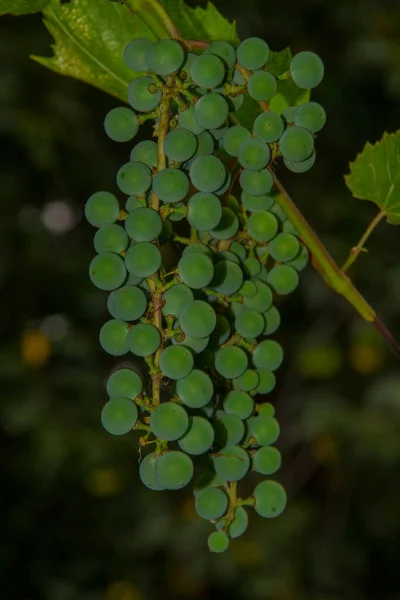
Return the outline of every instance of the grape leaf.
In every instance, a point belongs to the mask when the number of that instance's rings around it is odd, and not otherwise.
[[[265,69],[272,74],[277,77],[282,74],[289,69],[290,63],[292,58],[292,54],[290,48],[288,47],[280,51],[276,51],[270,50],[269,58],[265,66]]]
[[[393,224],[400,224],[400,130],[392,134],[385,132],[382,139],[374,144],[367,143],[354,162],[350,164],[350,174],[345,176],[346,183],[354,197],[374,202],[386,215],[387,221]]]
[[[304,90],[299,88],[290,80],[278,80],[278,89],[276,94],[269,103],[271,111],[281,114],[285,109],[291,106],[297,106],[309,101],[310,97],[310,90]]]
[[[50,0],[0,0],[0,15],[8,14],[17,15],[21,15],[38,12],[44,9]]]

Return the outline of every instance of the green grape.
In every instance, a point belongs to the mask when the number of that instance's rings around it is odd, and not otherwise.
[[[139,476],[143,484],[150,489],[158,491],[166,489],[157,481],[155,474],[155,466],[158,459],[157,455],[154,453],[149,453],[145,458],[141,460],[139,468]]]
[[[274,204],[271,209],[271,212],[283,223],[287,221],[288,219],[287,215],[279,205],[280,204],[275,203]]]
[[[233,521],[229,524],[228,531],[229,537],[233,539],[241,536],[246,530],[248,526],[248,515],[244,507],[240,506],[235,509]],[[216,525],[217,530],[221,530],[225,525],[227,519],[221,519]]]
[[[185,61],[185,53],[183,47],[178,41],[169,39],[162,39],[152,44],[148,49],[146,53],[146,62],[148,69],[161,76],[165,76],[175,72],[181,68]]]
[[[214,439],[214,431],[212,426],[208,420],[199,416],[190,417],[189,423],[189,427],[184,436],[178,440],[178,444],[181,450],[191,455],[199,455],[208,451],[212,446]]]
[[[227,176],[225,182],[222,187],[215,191],[215,194],[218,196],[224,195],[229,189],[231,187],[232,179],[231,174],[228,170]]]
[[[215,129],[221,126],[227,119],[229,112],[229,106],[227,101],[222,95],[215,93],[209,93],[202,96],[196,103],[194,109],[194,115],[197,122],[203,129]]]
[[[294,291],[297,287],[299,283],[299,276],[297,271],[293,267],[286,265],[279,265],[274,267],[269,271],[268,276],[268,282],[271,286],[277,293],[281,295],[285,295],[290,293]]]
[[[263,481],[256,486],[253,493],[255,500],[255,504],[254,509],[259,515],[265,518],[273,518],[278,516],[282,513],[286,506],[287,500],[287,496],[283,487],[278,483],[274,481]]]
[[[269,212],[260,212],[256,213],[252,213],[248,219],[247,228],[250,235],[253,239],[259,242],[266,242],[272,240],[277,234],[279,227],[278,221],[274,215]]]
[[[118,254],[125,250],[127,248],[129,241],[128,236],[123,227],[115,224],[101,226],[96,232],[94,239],[94,245],[96,252],[100,253],[105,252],[112,252]]]
[[[107,392],[110,398],[117,397],[124,397],[133,400],[142,393],[143,387],[143,383],[141,377],[135,370],[127,368],[122,368],[113,372],[108,379],[106,386]]]
[[[182,253],[182,256],[185,256],[189,254],[196,253],[201,253],[206,255],[210,258],[212,258],[213,254],[209,247],[204,244],[200,243],[194,243],[185,247]]]
[[[153,192],[164,202],[169,203],[182,201],[188,193],[189,189],[189,181],[187,175],[181,170],[174,168],[166,168],[155,174],[153,181]]]
[[[252,391],[256,389],[259,383],[260,379],[258,374],[255,370],[249,369],[245,371],[246,372],[235,381],[240,391],[246,391],[244,392]],[[247,415],[245,418],[250,415]]]
[[[139,287],[127,285],[111,293],[111,298],[112,306],[117,318],[126,321],[134,321],[143,316],[147,308],[147,299],[145,293]]]
[[[236,52],[232,45],[225,41],[215,41],[206,46],[203,54],[208,54],[208,53],[219,56],[225,62],[229,69],[231,69],[234,67],[236,60]]]
[[[180,451],[170,451],[158,457],[155,466],[155,475],[158,482],[161,485],[166,489],[173,490],[181,489],[189,483],[193,476],[194,472],[194,468],[192,460],[188,455]]]
[[[176,128],[168,133],[164,142],[164,152],[169,159],[178,162],[183,162],[188,160],[194,156],[197,150],[198,144],[197,137],[192,132],[187,129],[181,128]]]
[[[219,488],[214,487],[210,487],[204,489],[197,494],[195,500],[195,509],[198,515],[204,519],[209,520],[218,519],[224,515],[228,507],[228,497],[226,493]]]
[[[200,135],[206,129],[198,123],[195,117],[195,111],[194,106],[190,106],[190,108],[188,108],[184,111],[178,111],[178,122],[180,127],[184,128],[189,130],[196,135]]]
[[[312,168],[315,163],[316,159],[316,154],[314,150],[310,157],[305,160],[301,161],[291,161],[284,157],[284,163],[287,168],[291,171],[295,173],[303,173],[308,171]]]
[[[273,189],[273,177],[271,173],[267,168],[259,171],[252,171],[244,168],[240,176],[240,184],[243,191],[252,196],[265,196]]]
[[[262,313],[266,312],[270,308],[272,304],[273,298],[272,292],[268,285],[263,282],[258,280],[253,280],[257,290],[254,296],[250,297],[245,297],[243,304],[245,308],[252,309]]]
[[[265,328],[262,335],[270,335],[276,332],[280,326],[281,320],[280,314],[277,308],[273,306],[267,311],[263,313],[264,318],[265,322]]]
[[[278,439],[280,431],[279,425],[275,418],[267,415],[260,415],[258,416],[251,417],[247,420],[248,434],[255,439],[258,445],[265,446],[272,445]]]
[[[250,257],[245,260],[244,265],[245,272],[250,276],[254,277],[258,275],[259,274],[261,270],[261,266],[262,266],[258,259],[254,257]]]
[[[213,277],[214,271],[214,267],[211,259],[205,254],[198,252],[192,252],[194,253],[183,254],[178,263],[178,270],[179,276],[188,287],[192,289],[202,289],[208,286]]]
[[[262,263],[260,272],[257,276],[256,279],[258,279],[264,283],[266,283],[268,278],[268,272],[265,266]]]
[[[114,307],[112,301],[112,294],[114,292],[111,292],[111,294],[108,295],[107,302],[107,309],[111,316],[116,319],[118,318],[115,312]]]
[[[145,289],[144,287],[143,287],[146,282],[141,278],[130,274],[126,282],[126,285],[139,285]]]
[[[214,347],[222,345],[230,337],[231,331],[229,322],[223,314],[217,313],[216,318],[216,326],[213,332],[210,337],[210,346]]]
[[[268,60],[270,52],[268,44],[262,39],[256,37],[252,37],[243,41],[239,46],[237,50],[237,59],[239,64],[246,69],[253,71],[260,69],[265,65]]]
[[[326,113],[323,107],[319,103],[313,102],[307,102],[298,107],[295,119],[295,125],[306,128],[310,133],[314,134],[320,131],[324,126],[326,122]]]
[[[93,284],[100,289],[106,291],[111,291],[121,286],[124,282],[126,278],[126,270],[123,259],[117,254],[105,252],[98,255],[91,261],[89,268],[89,275]]]
[[[127,340],[128,332],[128,324],[121,320],[113,319],[108,321],[101,327],[99,336],[100,344],[106,352],[114,356],[121,356],[127,353],[129,349]]]
[[[213,395],[214,388],[211,378],[204,372],[197,369],[193,369],[190,374],[185,377],[178,380],[176,384],[176,393],[185,405],[191,408],[202,408],[210,401]]]
[[[281,116],[274,112],[270,111],[258,115],[254,122],[253,129],[253,133],[257,138],[266,143],[272,143],[278,141],[283,134],[285,126]]]
[[[250,212],[262,212],[267,211],[273,206],[274,200],[272,196],[265,195],[259,196],[253,196],[243,191],[241,194],[241,201],[243,206]]]
[[[154,43],[153,41],[147,38],[136,38],[129,43],[125,48],[124,53],[124,62],[132,71],[137,72],[142,72],[147,71],[146,54],[149,49]]]
[[[220,294],[227,295],[231,295],[237,292],[241,288],[243,281],[243,272],[240,266],[229,260],[224,260],[217,262],[214,268],[214,276],[210,284],[211,288]]]
[[[247,256],[247,251],[245,247],[241,244],[235,241],[230,245],[230,251],[237,255],[241,261],[245,260]]]
[[[190,166],[190,178],[195,188],[196,188],[201,192],[213,192],[219,189],[224,183],[227,176],[226,168],[221,160],[217,157],[213,155],[203,155],[196,158]]]
[[[271,242],[269,247],[270,255],[276,260],[282,262],[286,262],[290,261],[294,259],[298,256],[300,249],[300,243],[297,237],[290,233],[279,233]]]
[[[242,337],[247,338],[256,338],[262,333],[265,326],[265,322],[263,316],[258,311],[246,308],[245,308],[236,316],[235,323],[235,329]]]
[[[187,347],[177,345],[175,346],[170,346],[166,348],[161,352],[159,364],[161,370],[166,377],[175,380],[179,380],[188,376],[193,369],[194,363],[192,352]]]
[[[125,258],[125,264],[128,271],[132,274],[142,278],[149,277],[155,273],[161,267],[161,254],[157,246],[156,246],[150,242],[138,242],[133,245],[127,250]]]
[[[147,113],[155,109],[160,103],[162,97],[162,93],[158,88],[155,79],[148,76],[144,76],[133,79],[128,88],[128,102],[136,111]]]
[[[314,139],[311,133],[305,128],[294,125],[287,128],[280,139],[279,144],[281,153],[284,158],[290,161],[296,161],[298,162],[306,160],[312,154],[314,147]]]
[[[208,540],[208,547],[211,552],[217,553],[221,553],[227,550],[229,546],[229,539],[227,535],[222,531],[215,531],[209,535]]]
[[[186,410],[180,405],[174,402],[165,402],[158,405],[152,413],[150,419],[150,426],[153,434],[160,439],[167,441],[174,441],[184,436],[188,429],[189,425],[189,417]]]
[[[248,91],[250,96],[254,99],[260,102],[265,101],[269,101],[277,92],[278,87],[276,78],[270,73],[262,70],[258,70],[251,75],[248,81]]]
[[[233,414],[222,413],[215,419],[214,423],[215,437],[218,444],[223,447],[234,446],[240,443],[245,434],[245,426],[242,420],[237,416]]]
[[[114,397],[107,402],[104,406],[101,413],[101,422],[105,430],[114,435],[123,435],[132,430],[136,423],[138,418],[138,410],[135,404],[129,399],[122,397]]]
[[[242,143],[250,138],[250,133],[245,127],[239,126],[233,126],[228,129],[224,135],[223,140],[223,146],[226,151],[232,156],[237,157],[239,153],[239,149]]]
[[[105,117],[104,126],[105,131],[108,137],[117,142],[126,142],[132,140],[138,132],[139,128],[139,123],[135,112],[126,107],[117,107],[109,111]]]
[[[242,391],[236,391],[234,390],[229,392],[225,398],[223,403],[223,407],[226,413],[235,415],[243,420],[248,418],[253,413],[254,409],[254,402],[250,395]]]
[[[196,136],[198,141],[198,145],[197,150],[193,157],[194,159],[202,155],[213,154],[215,147],[215,141],[212,135],[208,131],[204,131]]]
[[[118,199],[113,194],[103,191],[92,194],[89,198],[85,206],[85,216],[88,222],[95,227],[99,228],[103,226],[115,223],[119,216],[120,210]]]
[[[151,355],[155,353],[161,344],[161,338],[159,330],[154,325],[146,323],[140,323],[133,326],[129,331],[127,342],[128,342],[129,349],[134,355],[143,357]]]
[[[280,344],[273,340],[263,340],[255,348],[252,355],[253,364],[258,369],[267,369],[271,371],[276,371],[282,364],[284,355],[283,350]]]
[[[239,481],[246,475],[250,467],[250,457],[246,450],[237,446],[231,446],[220,449],[215,459],[215,470],[218,475],[227,481]]]
[[[210,235],[218,240],[226,240],[231,238],[235,236],[239,228],[239,222],[237,217],[233,211],[226,207],[222,207],[222,216],[220,221],[217,227],[210,231]]]
[[[215,355],[215,367],[218,373],[227,379],[233,379],[241,376],[247,368],[248,364],[248,359],[244,350],[236,346],[227,346],[218,350]]]
[[[157,167],[157,143],[151,140],[144,140],[135,145],[132,150],[130,156],[130,160],[140,162],[145,164],[151,169]]]
[[[182,284],[175,284],[165,292],[162,294],[162,299],[165,303],[162,308],[163,315],[172,315],[178,318],[183,308],[193,300],[193,294],[191,290],[186,285]]]
[[[219,251],[215,252],[213,256],[215,264],[222,261],[225,261],[234,262],[235,264],[240,265],[240,260],[237,255],[232,252],[228,250],[222,250],[224,251]]]
[[[172,344],[182,345],[192,350],[194,353],[199,354],[208,346],[209,337],[203,338],[195,338],[188,335],[184,334],[184,338],[183,341],[178,341],[172,337]]]
[[[238,152],[238,159],[240,164],[247,170],[260,172],[259,171],[267,166],[271,158],[271,151],[268,145],[256,138],[249,138],[240,145]]]
[[[299,253],[298,257],[294,260],[289,262],[288,265],[295,269],[295,270],[299,272],[303,270],[308,264],[309,260],[309,254],[307,248],[303,245],[301,245],[300,253]]]
[[[190,74],[192,79],[196,85],[203,87],[207,89],[219,86],[225,78],[226,68],[223,61],[215,54],[210,54],[204,53],[198,56],[192,63],[190,69]]]
[[[126,217],[125,222],[125,228],[130,238],[138,242],[142,242],[155,240],[160,234],[162,230],[162,220],[158,212],[157,212],[151,208],[143,207],[137,209]]]
[[[252,281],[246,280],[243,285],[239,290],[239,294],[246,298],[251,298],[255,296],[257,292],[257,288],[254,282]]]
[[[123,165],[119,170],[117,174],[117,185],[122,192],[131,195],[137,195],[145,193],[150,187],[152,183],[152,174],[150,168],[143,163],[137,162],[130,162]]]
[[[290,65],[290,74],[295,84],[302,89],[311,89],[317,87],[322,81],[324,74],[324,64],[318,55],[309,51],[304,51],[295,55],[292,59]]]
[[[282,112],[282,116],[285,118],[286,122],[291,124],[295,122],[295,120],[299,106],[291,106],[287,108]]]
[[[195,338],[204,338],[210,336],[216,325],[216,315],[212,306],[206,302],[201,300],[195,300],[185,305],[180,314],[179,321],[181,329],[185,334]]]
[[[274,406],[270,403],[266,402],[261,404],[257,406],[258,414],[261,415],[274,416],[275,414],[275,410]]]
[[[187,218],[190,225],[199,231],[209,231],[218,225],[222,216],[222,208],[220,200],[214,194],[206,192],[199,192],[190,197],[188,204],[188,214]]]
[[[273,474],[278,471],[281,466],[281,455],[279,451],[275,448],[269,446],[258,449],[253,458],[253,470],[264,475],[269,475]]]
[[[136,195],[132,195],[128,197],[128,198],[125,205],[125,208],[127,212],[131,212],[136,209],[139,208],[143,207],[143,203],[138,199]]]

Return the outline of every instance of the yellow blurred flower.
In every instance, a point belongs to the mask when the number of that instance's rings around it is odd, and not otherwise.
[[[24,332],[21,344],[21,357],[23,362],[29,366],[38,368],[44,366],[49,359],[52,351],[51,343],[45,334],[39,330],[29,330]]]

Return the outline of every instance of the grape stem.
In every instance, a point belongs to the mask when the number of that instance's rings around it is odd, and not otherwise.
[[[375,229],[384,217],[386,213],[384,211],[380,211],[371,222],[356,246],[351,249],[349,256],[346,261],[342,267],[342,271],[346,272],[350,267],[357,259],[361,252],[369,252],[364,246],[370,236]]]

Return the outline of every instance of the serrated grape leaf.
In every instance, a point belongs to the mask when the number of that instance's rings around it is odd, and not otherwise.
[[[392,134],[385,132],[382,139],[374,144],[367,142],[363,150],[350,165],[350,174],[345,176],[346,183],[354,197],[374,202],[386,215],[387,221],[393,224],[400,224],[400,130]]]
[[[0,16],[6,14],[21,15],[38,12],[44,9],[50,0],[0,0]]]
[[[270,110],[280,114],[287,108],[293,106],[297,106],[309,101],[310,97],[310,90],[304,90],[299,88],[290,80],[279,80],[277,92],[274,97],[270,100],[269,104]]]
[[[265,69],[276,77],[282,74],[289,69],[290,64],[292,57],[292,53],[289,47],[288,47],[280,51],[274,51],[270,50],[269,58],[265,66]]]

